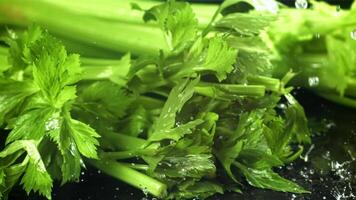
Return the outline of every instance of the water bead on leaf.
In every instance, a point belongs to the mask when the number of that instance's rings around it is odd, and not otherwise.
[[[60,119],[58,118],[50,118],[45,124],[45,130],[48,131],[52,131],[60,128]]]
[[[310,87],[315,87],[319,85],[319,77],[309,77],[308,79],[308,83]]]
[[[296,0],[295,3],[295,7],[298,9],[307,9],[308,7],[308,1],[306,0]]]
[[[354,29],[350,32],[350,37],[354,40],[356,40],[356,28]]]

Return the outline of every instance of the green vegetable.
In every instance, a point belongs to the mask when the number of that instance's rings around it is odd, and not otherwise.
[[[72,118],[70,112],[72,104],[76,97],[76,89],[75,85],[81,72],[78,54],[67,54],[64,47],[59,41],[37,27],[30,27],[24,36],[10,43],[9,60],[13,67],[5,71],[1,81],[1,101],[2,115],[0,124],[5,124],[7,129],[11,130],[6,140],[6,148],[0,153],[2,158],[0,168],[5,177],[0,192],[3,196],[7,194],[13,186],[21,179],[21,183],[28,194],[32,191],[40,193],[50,199],[53,179],[59,179],[63,183],[78,179],[83,157],[98,159],[96,150],[99,136],[94,130],[84,123]],[[54,172],[50,171],[52,168],[60,171]]]
[[[317,2],[313,10],[295,10],[280,6],[274,1],[227,0],[219,7],[212,5],[198,5],[170,0],[164,3],[145,0],[118,1],[110,0],[75,1],[29,0],[0,0],[0,23],[5,27],[2,32],[0,54],[0,127],[9,131],[4,148],[0,152],[0,199],[6,199],[14,186],[21,184],[28,194],[34,191],[51,200],[52,181],[64,183],[78,180],[82,166],[89,164],[109,175],[159,198],[168,199],[179,199],[204,198],[226,191],[243,192],[241,185],[244,181],[255,187],[293,193],[309,193],[306,189],[274,172],[275,167],[281,167],[295,160],[303,151],[303,145],[312,143],[303,108],[291,94],[292,86],[304,86],[327,98],[349,105],[355,105],[353,85],[355,57],[353,49],[355,44],[346,34],[355,23],[355,12],[343,10],[337,18],[327,12],[333,8]],[[318,87],[305,84],[303,80],[314,76],[319,78]],[[219,177],[227,177],[229,185],[223,183]],[[313,39],[314,34],[320,34],[321,39]],[[312,68],[316,61],[322,67]],[[287,106],[281,109],[280,102]]]

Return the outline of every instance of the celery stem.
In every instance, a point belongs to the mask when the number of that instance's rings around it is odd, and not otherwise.
[[[131,168],[124,164],[118,162],[107,160],[102,160],[98,161],[94,160],[91,160],[88,162],[98,169],[111,176],[129,184],[133,186],[151,194],[157,197],[164,198],[167,194],[167,186],[163,183],[146,175],[146,174],[139,172]]]

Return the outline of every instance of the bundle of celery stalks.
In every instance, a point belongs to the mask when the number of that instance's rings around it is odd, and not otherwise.
[[[243,185],[247,184],[259,188],[300,194],[309,192],[298,184],[279,175],[274,169],[284,166],[299,158],[306,146],[312,143],[308,122],[302,107],[292,95],[293,88],[302,87],[336,103],[356,108],[356,2],[347,10],[321,2],[296,0],[296,8],[290,8],[273,0],[226,0],[221,5],[191,4],[183,1],[115,0],[0,0],[0,134],[7,135],[0,150],[0,199],[7,199],[12,188],[20,184],[28,194],[35,192],[51,200],[53,182],[65,183],[77,181],[84,167],[90,165],[117,179],[162,199],[204,199],[215,194],[228,191],[243,193]]]

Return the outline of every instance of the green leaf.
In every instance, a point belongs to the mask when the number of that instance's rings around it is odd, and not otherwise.
[[[87,125],[79,121],[72,119],[71,118],[70,122],[70,126],[72,133],[71,133],[77,146],[80,153],[85,156],[89,158],[98,158],[97,153],[97,147],[99,144],[98,140],[96,139],[100,137],[94,130]]]
[[[3,193],[3,189],[6,185],[5,181],[6,175],[3,169],[0,169],[0,199],[2,199],[4,194]]]
[[[271,76],[273,67],[270,61],[269,54],[265,53],[255,52],[243,51],[239,51],[237,64],[235,65],[238,67],[238,71],[239,71],[248,78],[255,76],[261,75],[269,77]]]
[[[14,124],[9,125],[13,128],[8,136],[6,140],[6,144],[8,144],[17,140],[24,139],[40,140],[45,134],[46,132],[46,126],[48,126],[48,121],[49,123],[50,118],[54,111],[49,108],[39,108],[41,109],[37,109],[31,110],[18,117],[14,122]],[[54,127],[57,124],[53,124]]]
[[[0,157],[3,158],[23,149],[28,153],[22,164],[27,166],[21,181],[23,185],[25,190],[28,194],[32,191],[37,192],[37,191],[42,195],[43,195],[49,199],[51,198],[52,184],[52,180],[49,174],[47,173],[46,168],[43,162],[40,154],[37,149],[36,142],[32,140],[18,140],[8,145],[0,154]]]
[[[30,160],[21,181],[25,190],[28,194],[32,191],[36,192],[38,190],[39,194],[44,196],[48,199],[51,199],[52,185],[52,180],[50,176],[47,172],[45,167],[42,161],[37,161],[30,159]]]
[[[298,143],[311,143],[310,133],[306,116],[303,108],[292,95],[289,94],[285,95],[290,105],[287,109],[285,114],[288,121],[287,123],[292,123],[291,128],[290,126],[290,131],[292,131]]]
[[[269,24],[271,22],[275,20],[276,16],[267,12],[260,12],[252,11],[254,12],[244,13],[236,13],[230,14],[224,17],[215,23],[217,24],[213,25],[218,29],[222,29],[222,31],[232,31],[232,32],[241,36],[252,36],[260,34],[260,32],[264,30]]]
[[[5,185],[5,180],[6,176],[4,171],[2,170],[0,170],[0,187],[4,187]]]
[[[276,173],[269,169],[262,170],[252,169],[254,168],[249,168],[239,163],[235,162],[234,164],[239,168],[246,178],[250,185],[260,188],[265,189],[270,189],[278,191],[296,193],[310,193],[307,191],[297,184],[281,177]]]
[[[57,146],[60,153],[59,155],[55,155],[60,159],[58,159],[62,175],[61,173],[62,178],[61,182],[63,184],[70,181],[75,181],[79,179],[81,168],[81,157],[72,135],[72,131],[69,123],[70,119],[68,120],[62,117],[58,118],[53,118],[56,122],[58,124],[58,128],[53,129],[48,132],[48,136],[50,137],[52,141],[56,143]]]
[[[35,43],[31,49],[31,52],[35,58],[33,64],[33,75],[35,83],[39,88],[43,97],[48,104],[56,108],[61,108],[67,101],[76,99],[75,90],[72,86],[68,86],[78,81],[81,73],[79,58],[79,56],[74,54],[68,55],[63,45],[58,40],[47,34],[46,34]]]
[[[278,158],[285,162],[288,157],[292,156],[293,152],[290,146],[291,145],[289,145],[293,138],[293,131],[291,131],[291,127],[293,126],[293,121],[288,119],[284,120],[284,118],[272,116],[276,114],[273,114],[265,119],[265,123],[268,128],[265,129],[264,134],[268,143],[268,145],[270,148],[273,154],[274,155],[278,156]]]
[[[201,199],[205,199],[217,193],[222,194],[223,194],[223,187],[217,183],[209,181],[198,181],[200,182],[196,182],[189,184],[186,185],[188,186],[180,186],[180,188],[176,191],[172,192],[169,196],[169,198],[174,199],[194,199],[196,198]]]
[[[30,96],[37,91],[36,90],[36,89],[31,82],[16,82],[18,81],[0,79],[0,89],[1,87],[0,94],[0,126],[3,124],[6,119],[7,121],[7,116],[15,115],[16,111],[26,99],[26,98]]]
[[[10,67],[11,69],[11,65],[8,63],[8,59],[6,55],[1,55],[1,51],[0,53],[0,77],[4,76],[3,75],[3,72],[9,69]]]
[[[6,199],[11,191],[12,187],[14,187],[16,183],[17,184],[19,179],[20,179],[23,174],[23,173],[25,170],[26,165],[25,165],[22,163],[14,165],[13,165],[3,169],[3,173],[5,174],[5,177],[3,185],[0,185],[0,199],[2,195],[4,199]],[[0,170],[1,172],[1,168]]]
[[[127,84],[128,80],[127,78],[130,71],[131,65],[131,55],[128,53],[121,58],[119,63],[115,64],[116,65],[112,67],[112,75],[110,76],[110,80],[115,83],[121,86],[125,86]]]
[[[228,46],[227,42],[221,37],[215,37],[208,40],[197,40],[191,49],[188,55],[188,64],[185,64],[189,67],[193,66],[194,71],[211,73],[215,74],[219,81],[224,80],[227,76],[233,69],[233,64],[236,62],[237,50],[234,49]]]
[[[191,134],[192,133],[192,129],[196,128],[196,127],[204,122],[204,121],[200,119],[196,119],[198,120],[191,121],[185,124],[177,126],[177,127],[160,131],[156,131],[149,137],[149,141],[153,142],[154,141],[160,141],[166,139],[170,139],[176,141],[177,141],[185,135],[187,134]]]
[[[321,73],[319,79],[324,82],[332,88],[337,90],[340,95],[343,96],[347,88],[350,81],[349,80],[355,77],[356,67],[355,65],[356,61],[356,53],[353,51],[356,46],[353,41],[351,41],[345,38],[340,39],[336,36],[326,36],[326,47],[328,50],[328,57],[330,64],[326,65],[325,72]],[[345,34],[347,38],[350,36]],[[336,48],[339,51],[335,51]]]
[[[196,79],[191,81],[189,79],[182,81],[172,89],[159,117],[152,127],[153,131],[153,134],[157,132],[162,132],[172,129],[175,124],[176,114],[181,111],[181,110],[186,102],[193,96],[194,92],[194,88],[199,81],[199,78]]]
[[[74,181],[78,181],[80,176],[81,168],[84,165],[77,148],[74,143],[71,143],[70,146],[64,149],[63,146],[65,145],[62,145],[61,155],[62,159],[61,167],[62,177],[61,183],[62,185],[68,182]]]
[[[132,103],[134,99],[133,95],[123,88],[113,83],[106,81],[98,81],[84,88],[80,93],[78,102],[78,106],[84,108],[84,111],[88,111],[94,114],[100,119],[111,120],[117,121],[118,119],[123,117],[126,113],[126,111]]]
[[[278,157],[267,151],[258,149],[256,148],[250,149],[243,149],[240,153],[239,157],[239,161],[243,163],[247,166],[256,169],[260,170],[265,169],[269,169],[272,167],[282,166],[284,164]]]
[[[165,157],[158,165],[155,171],[158,173],[164,172],[165,175],[172,178],[184,177],[188,178],[188,177],[200,179],[201,177],[209,175],[214,174],[216,170],[214,163],[212,159],[212,155],[204,154],[189,154],[184,156],[180,156],[174,155]]]
[[[224,147],[214,153],[222,164],[225,170],[229,176],[231,178],[236,182],[238,182],[231,170],[231,167],[234,162],[235,162],[241,151],[243,147],[243,141],[238,141],[237,143],[232,146],[228,147]]]
[[[62,172],[62,184],[67,183],[65,182],[76,180],[79,178],[81,166],[84,166],[81,156],[82,155],[89,158],[94,158],[94,159],[98,157],[96,151],[99,144],[98,140],[97,140],[100,136],[89,126],[79,121],[72,119],[68,112],[66,110],[61,113],[53,116],[49,121],[49,124],[56,124],[46,132],[49,137],[56,143],[59,150],[60,154],[55,156],[60,156],[60,164]]]
[[[183,2],[167,1],[169,2],[154,7],[150,9],[145,13],[144,17],[145,21],[156,20],[165,34],[168,44],[171,49],[176,48],[179,46],[185,46],[187,42],[194,41],[197,35],[198,27],[198,22],[192,9],[188,3]]]
[[[22,36],[15,39],[8,38],[6,41],[9,45],[10,46],[9,51],[9,63],[11,64],[11,68],[9,70],[11,75],[12,74],[25,69],[33,62],[34,58],[32,57],[31,50],[33,44],[42,37],[43,31],[37,26],[30,26],[27,31],[24,32]]]

